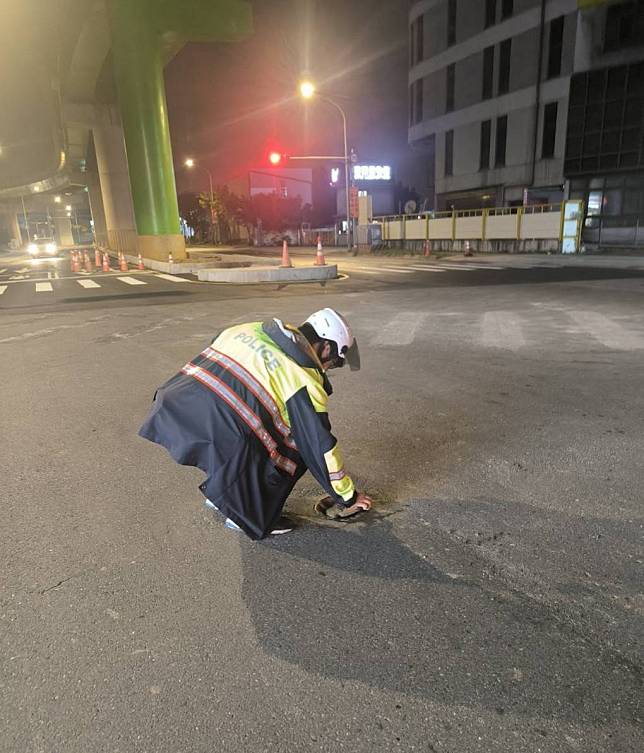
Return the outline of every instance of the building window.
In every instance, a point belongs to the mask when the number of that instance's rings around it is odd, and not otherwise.
[[[502,0],[501,20],[504,20],[512,16],[513,12],[513,0]]]
[[[542,139],[542,158],[554,158],[556,135],[558,105],[556,101],[545,105],[544,110],[543,136]]]
[[[489,46],[483,50],[483,68],[482,91],[482,98],[483,100],[491,98],[493,95],[493,81],[494,59],[494,46]]]
[[[453,150],[454,134],[453,130],[445,132],[445,176],[451,176],[453,173]]]
[[[455,84],[455,64],[452,64],[446,67],[446,112],[451,112],[454,108]]]
[[[488,169],[490,164],[490,153],[491,131],[491,120],[481,121],[480,144],[480,170]]]
[[[409,30],[409,64],[411,68],[415,63],[415,21],[411,23]]]
[[[416,20],[416,42],[415,46],[416,54],[416,58],[415,62],[418,63],[424,59],[424,15],[420,15]]]
[[[496,119],[496,135],[495,158],[495,167],[503,167],[506,163],[506,152],[507,130],[507,116],[503,116]]]
[[[511,43],[512,39],[505,39],[500,45],[499,65],[498,88],[498,95],[506,94],[509,90],[510,78]]]
[[[561,73],[561,66],[563,43],[564,15],[552,20],[550,24],[549,45],[548,62],[547,77],[550,78],[558,77]]]
[[[447,45],[448,47],[454,44],[456,40],[456,0],[448,0],[447,29]]]
[[[564,176],[571,177],[603,171],[613,171],[623,169],[644,168],[644,62],[640,61],[632,64],[612,67],[575,74],[571,79],[565,154]]]
[[[631,2],[608,6],[606,10],[606,21],[604,43],[604,52],[618,50],[623,47],[644,44],[644,5],[640,2]]]
[[[485,21],[484,28],[487,28],[495,24],[496,20],[496,0],[486,0],[485,7]]]
[[[423,79],[418,79],[411,84],[410,91],[410,125],[415,125],[423,120]]]

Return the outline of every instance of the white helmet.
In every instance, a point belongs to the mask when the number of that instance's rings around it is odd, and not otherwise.
[[[347,321],[340,313],[330,308],[325,308],[311,314],[306,320],[312,327],[319,337],[336,343],[338,354],[343,361],[349,364],[351,370],[360,370],[360,356],[357,342]]]

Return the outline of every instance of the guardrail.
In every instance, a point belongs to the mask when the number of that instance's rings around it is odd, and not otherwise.
[[[396,241],[501,241],[506,240],[519,241],[544,240],[561,241],[563,229],[563,203],[521,207],[482,208],[441,212],[433,212],[410,215],[399,215],[375,217],[373,221],[381,226],[381,237],[383,242]]]

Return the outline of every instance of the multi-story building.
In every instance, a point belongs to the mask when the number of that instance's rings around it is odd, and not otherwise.
[[[585,199],[587,210],[585,237],[588,242],[644,244],[644,2],[618,0],[420,0],[412,3],[410,14],[410,145],[426,152],[434,179],[433,193],[435,209],[514,205],[554,202],[566,197]]]

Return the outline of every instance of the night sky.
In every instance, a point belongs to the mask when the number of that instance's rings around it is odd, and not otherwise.
[[[293,154],[342,154],[341,116],[332,106],[321,102],[304,103],[295,95],[301,74],[307,71],[323,91],[339,103],[347,114],[350,147],[354,146],[362,163],[393,164],[398,179],[422,189],[424,164],[407,147],[408,0],[257,0],[253,1],[255,33],[247,41],[235,44],[188,44],[166,68],[167,96],[179,192],[206,188],[208,178],[203,171],[189,172],[180,166],[188,155],[210,168],[216,183],[234,183],[244,179],[251,167],[265,166],[267,152],[272,149]]]

